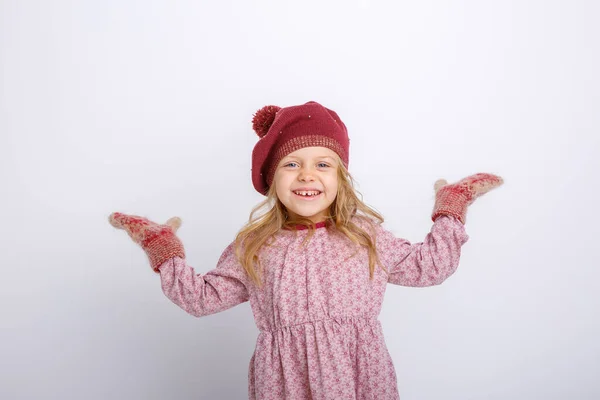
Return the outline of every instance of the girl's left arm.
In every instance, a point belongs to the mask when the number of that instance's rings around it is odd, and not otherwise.
[[[411,243],[405,239],[399,238],[378,224],[376,228],[377,232],[376,243],[380,259],[389,272],[388,282],[396,285],[418,287],[431,286],[440,284],[455,272],[459,264],[462,245],[468,241],[469,237],[466,232],[464,225],[455,216],[443,215],[437,218],[423,242]]]
[[[503,184],[503,177],[488,173],[478,173],[467,177],[453,184],[448,185],[446,180],[440,179],[434,185],[436,198],[431,218],[435,223],[423,242],[412,244],[404,239],[398,238],[378,225],[377,230],[377,247],[384,265],[390,273],[388,283],[406,286],[430,286],[440,284],[456,271],[459,263],[462,245],[468,241],[469,237],[466,233],[464,225],[468,206],[479,197]]]

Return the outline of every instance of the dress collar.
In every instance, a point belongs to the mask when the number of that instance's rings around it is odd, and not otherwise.
[[[293,227],[288,227],[283,229],[290,230],[295,230],[304,230],[308,229],[308,226],[302,224],[298,224]],[[315,224],[315,229],[317,229],[325,227],[329,224],[329,220],[326,220]]]

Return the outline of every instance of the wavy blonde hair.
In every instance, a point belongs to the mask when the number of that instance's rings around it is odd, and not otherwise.
[[[269,239],[273,239],[276,233],[281,229],[294,229],[297,224],[308,226],[309,232],[303,242],[304,246],[315,233],[315,224],[307,217],[290,218],[285,205],[277,198],[275,180],[269,188],[266,199],[253,208],[248,221],[235,237],[235,254],[249,277],[258,287],[262,287],[263,283],[261,279],[261,266],[258,254],[263,245],[270,246]],[[379,264],[387,274],[387,269],[381,264],[376,250],[375,235],[371,235],[353,221],[353,217],[358,216],[371,226],[376,221],[380,224],[384,222],[383,216],[362,201],[362,195],[354,188],[354,181],[338,155],[337,159],[338,187],[336,198],[329,208],[327,222],[356,245],[368,248],[370,277],[372,281],[376,264]],[[263,208],[268,210],[259,216],[254,215]]]

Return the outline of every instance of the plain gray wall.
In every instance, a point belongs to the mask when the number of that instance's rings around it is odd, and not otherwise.
[[[2,282],[1,286],[0,391],[1,399],[241,399],[247,396],[248,365],[258,332],[248,303],[200,320],[184,313],[162,294],[159,277],[150,271],[145,254],[126,234],[111,227],[106,218],[114,211],[143,215],[162,223],[175,214],[184,220],[179,234],[186,246],[189,262],[200,272],[209,271],[262,197],[252,190],[249,158],[257,138],[250,125],[253,113],[266,104],[288,106],[314,100],[337,111],[350,130],[352,170],[365,201],[385,215],[387,229],[414,242],[422,241],[432,226],[433,184],[439,177],[454,182],[475,172],[499,173],[507,183],[477,200],[469,209],[466,226],[470,239],[464,247],[458,272],[440,286],[422,289],[388,286],[381,321],[396,368],[402,400],[457,399],[596,399],[600,397],[599,299],[598,217],[599,84],[598,1],[566,1],[233,1],[211,2],[171,1],[0,1],[0,142]]]

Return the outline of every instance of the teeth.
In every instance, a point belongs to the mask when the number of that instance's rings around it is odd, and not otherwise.
[[[300,195],[307,196],[314,196],[319,194],[321,192],[317,191],[296,191],[295,193]]]

